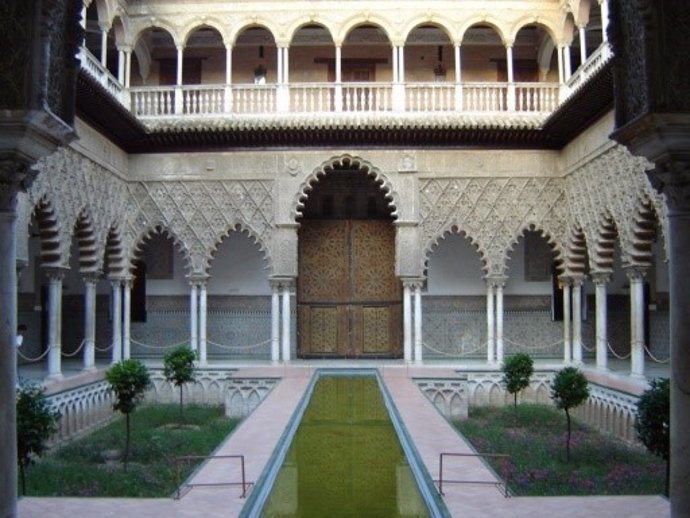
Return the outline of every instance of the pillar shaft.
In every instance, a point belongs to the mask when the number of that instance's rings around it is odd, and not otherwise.
[[[101,30],[101,49],[100,62],[103,67],[107,67],[107,42],[108,28],[104,26]]]
[[[272,288],[271,303],[271,360],[274,362],[278,362],[280,358],[280,301],[279,286],[274,282],[271,287]]]
[[[62,282],[63,276],[61,272],[53,271],[48,272],[49,279],[48,292],[48,346],[49,350],[48,357],[48,379],[57,379],[62,378],[61,365],[61,341],[62,301]]]
[[[559,84],[565,84],[564,63],[564,46],[558,46],[557,49],[558,68],[559,78]]]
[[[422,314],[421,283],[416,283],[414,286],[414,341],[415,358],[415,362],[420,364],[423,360],[423,348],[422,325]]]
[[[0,202],[9,202],[0,204],[0,402],[0,478],[0,517],[16,518],[17,484],[17,450],[15,393],[16,381],[16,368],[17,292],[16,263],[16,192],[6,192],[11,188],[6,185],[0,185]]]
[[[630,327],[631,375],[640,377],[644,376],[645,358],[644,327],[644,291],[643,272],[640,271],[630,270],[628,274],[630,285]]]
[[[201,283],[199,287],[199,349],[198,353],[199,363],[202,367],[208,365],[207,356],[207,288],[206,283]]]
[[[587,58],[586,38],[586,34],[585,25],[579,27],[579,31],[580,51],[581,64],[584,64]]]
[[[83,369],[87,371],[95,370],[95,342],[96,320],[96,287],[97,279],[94,277],[88,277],[84,279],[85,292],[84,293],[84,338],[83,361]]]
[[[571,52],[570,46],[563,47],[564,63],[564,69],[563,73],[564,77],[564,82],[566,82],[570,79],[572,75]]]
[[[690,478],[690,379],[687,374],[690,370],[690,301],[690,260],[690,210],[678,211],[671,209],[668,215],[669,278],[670,292],[670,321],[671,375],[670,456],[671,460],[670,469],[671,517],[676,518],[688,516],[690,512],[690,493],[687,489]],[[685,195],[684,200],[690,199]]]
[[[571,286],[568,280],[563,283],[563,319],[564,341],[564,348],[563,359],[565,363],[569,363],[572,359],[571,328]]]
[[[122,339],[121,334],[122,318],[121,313],[122,309],[121,292],[121,283],[120,279],[115,279],[111,281],[112,293],[112,363],[118,363],[122,358]]]
[[[596,319],[595,318],[596,332],[596,367],[602,369],[607,369],[608,348],[607,325],[607,303],[606,284],[609,277],[595,277],[594,281],[595,285]]]
[[[495,293],[495,289],[494,285],[487,281],[487,363],[495,363],[495,309],[494,305]]]
[[[582,353],[582,316],[581,312],[582,296],[582,282],[577,280],[573,283],[572,292],[572,321],[573,319],[572,327],[573,341],[572,339],[573,357],[573,361],[578,364],[582,363],[583,354]]]
[[[122,353],[123,359],[129,359],[131,355],[131,342],[130,338],[131,322],[131,297],[132,279],[127,279],[123,281],[123,310]]]
[[[406,362],[412,361],[412,322],[411,299],[411,291],[409,283],[405,282],[403,284],[403,326],[404,358]]]
[[[290,318],[290,286],[286,284],[282,286],[282,357],[284,362],[290,361],[291,357],[291,334],[290,329],[291,325]]]
[[[196,282],[192,282],[190,292],[190,348],[193,350],[198,352],[199,348],[198,339],[198,332],[199,328],[198,321],[198,297],[199,299],[198,290],[198,285]]]
[[[504,359],[504,337],[503,332],[504,316],[503,301],[504,303],[503,290],[503,284],[499,283],[496,287],[496,361],[498,364],[502,364]]]

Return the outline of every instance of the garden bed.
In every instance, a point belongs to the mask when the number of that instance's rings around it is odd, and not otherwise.
[[[235,427],[239,421],[224,416],[222,407],[185,406],[183,420],[180,422],[179,405],[156,405],[137,409],[131,416],[131,446],[127,471],[120,460],[125,443],[125,419],[120,418],[101,429],[50,452],[27,470],[27,495],[39,496],[122,497],[169,497],[176,491],[178,480],[174,459],[181,456],[210,455]],[[195,468],[195,464],[187,464],[182,468],[180,480],[184,481]]]
[[[663,494],[666,474],[665,461],[646,452],[642,447],[633,446],[574,421],[571,442],[571,460],[567,463],[565,448],[566,420],[563,412],[549,406],[524,404],[518,406],[517,423],[514,419],[513,406],[498,407],[480,407],[471,409],[469,419],[455,422],[456,427],[480,453],[505,453],[511,455],[509,469],[509,490],[515,495],[523,496],[582,495],[628,495]],[[498,474],[503,474],[503,468],[497,460],[494,468]]]

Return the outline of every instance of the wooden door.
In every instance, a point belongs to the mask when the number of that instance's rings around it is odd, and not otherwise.
[[[399,357],[401,353],[401,287],[394,271],[395,243],[395,231],[389,221],[375,220],[315,220],[303,222],[299,235],[299,273],[297,290],[299,347],[298,354],[302,357]]]

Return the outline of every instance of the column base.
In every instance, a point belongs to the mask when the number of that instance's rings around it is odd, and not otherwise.
[[[64,375],[61,373],[55,373],[51,374],[48,374],[45,379],[48,381],[59,381],[64,379]]]
[[[86,373],[90,372],[94,372],[97,371],[97,367],[95,365],[93,366],[83,367],[81,371],[82,372]]]
[[[636,373],[632,373],[632,371],[629,375],[631,378],[641,380],[646,380],[646,376],[644,374]]]

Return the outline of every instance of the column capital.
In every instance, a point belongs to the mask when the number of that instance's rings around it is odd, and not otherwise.
[[[82,279],[85,284],[96,284],[102,277],[102,272],[98,271],[91,271],[89,272],[83,272],[82,275]]]
[[[573,287],[581,287],[583,284],[585,279],[584,275],[578,274],[579,275],[574,275],[570,276],[571,282]]]
[[[108,32],[111,28],[112,27],[110,22],[105,21],[99,21],[98,24],[99,29],[103,32]]]
[[[197,274],[191,274],[187,276],[190,285],[203,285],[207,283],[210,277],[209,275],[201,273]]]
[[[611,272],[591,272],[590,276],[595,285],[603,285],[607,284],[610,280],[611,276]]]
[[[558,283],[560,288],[562,288],[565,286],[572,286],[573,284],[573,277],[569,275],[564,274],[558,276]]]
[[[62,280],[65,276],[69,269],[61,267],[53,266],[46,266],[41,268],[48,279],[52,281],[55,280]]]
[[[404,287],[413,288],[423,288],[425,281],[426,283],[426,278],[420,277],[409,277],[405,278],[400,279]]]
[[[0,211],[14,211],[16,207],[18,193],[26,191],[31,185],[38,173],[31,166],[29,162],[20,158],[14,159],[4,159],[0,160]]]
[[[487,287],[499,288],[498,287],[502,288],[506,285],[507,278],[506,276],[496,275],[488,275],[484,277]]]
[[[296,285],[296,278],[292,277],[282,276],[273,276],[269,278],[269,282],[272,287],[275,286],[281,288],[290,289]]]
[[[645,278],[647,271],[647,266],[639,265],[628,265],[623,268],[627,276],[630,281],[641,281]]]

